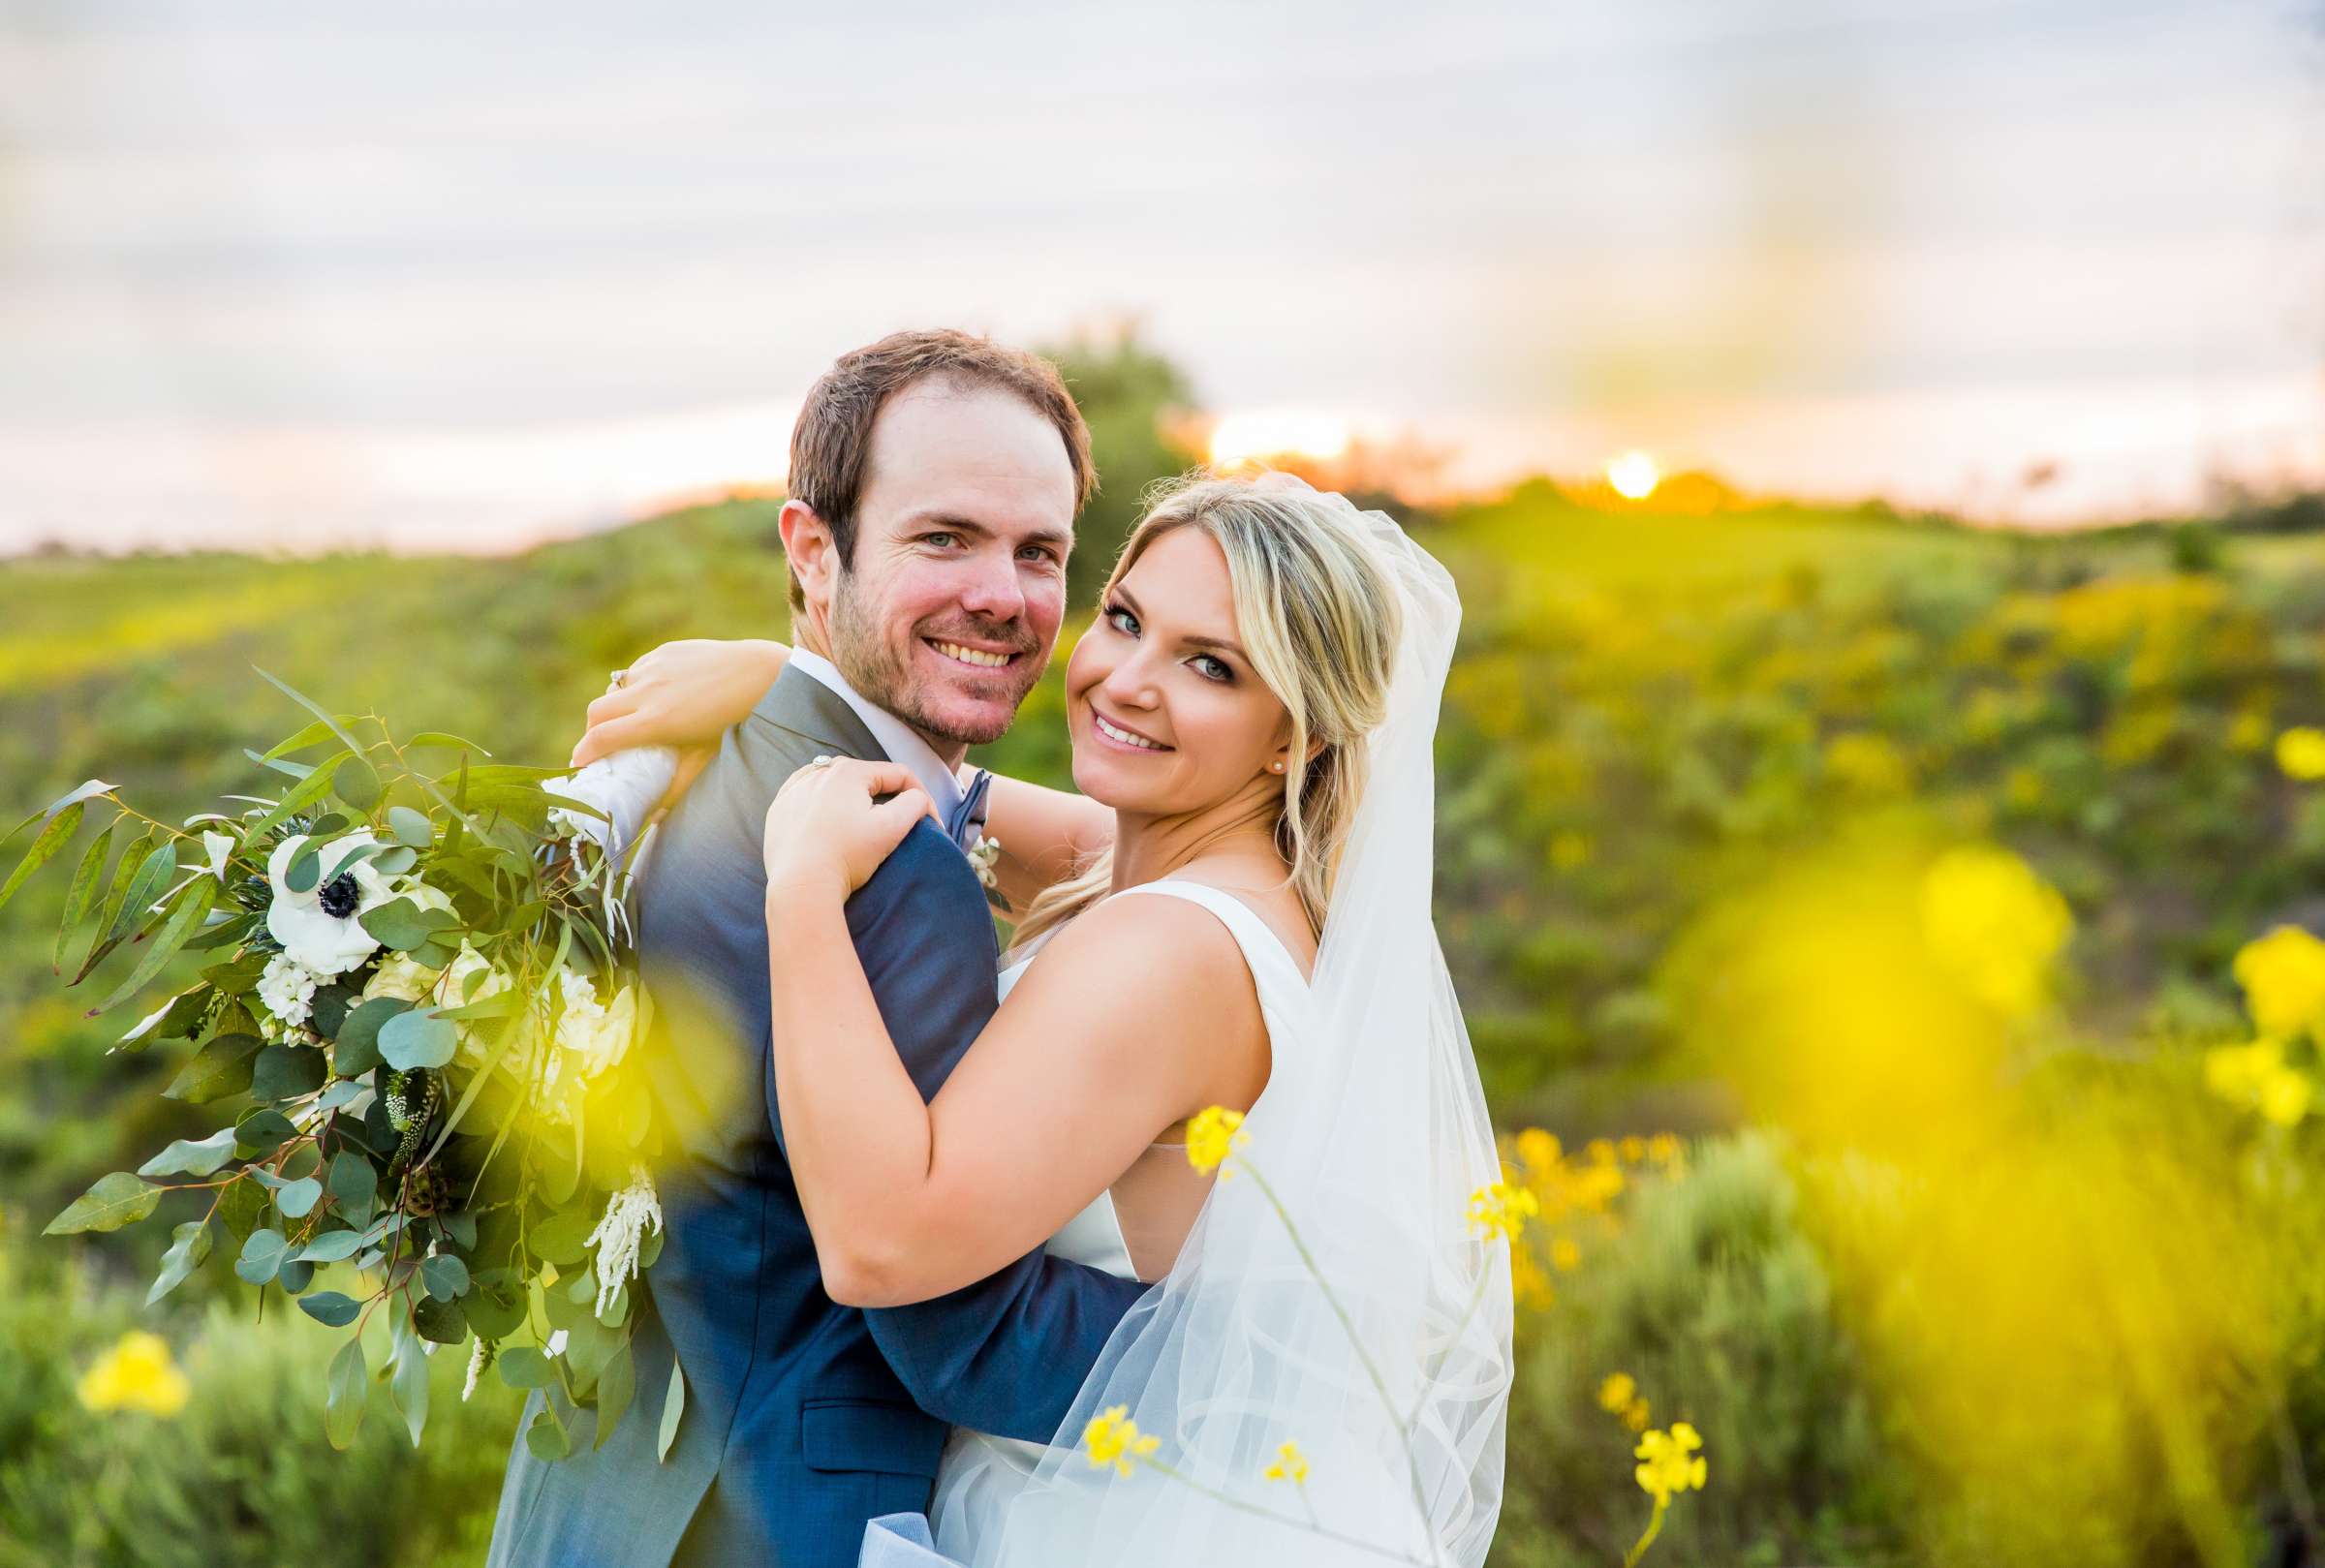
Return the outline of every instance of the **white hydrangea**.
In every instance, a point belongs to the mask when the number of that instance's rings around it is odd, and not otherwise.
[[[269,961],[258,983],[258,995],[273,1018],[286,1026],[305,1025],[312,1016],[312,999],[323,977],[285,951],[276,955]]]

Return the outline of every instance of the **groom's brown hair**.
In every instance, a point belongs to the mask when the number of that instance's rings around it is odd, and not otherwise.
[[[857,528],[856,510],[866,476],[873,426],[886,401],[909,386],[932,378],[970,387],[993,387],[1015,396],[1052,422],[1064,443],[1074,480],[1076,512],[1098,488],[1088,428],[1056,367],[1045,358],[955,329],[900,331],[841,356],[809,391],[791,433],[789,496],[810,507],[830,531],[842,566],[852,566]],[[795,573],[789,589],[795,609],[805,601]]]

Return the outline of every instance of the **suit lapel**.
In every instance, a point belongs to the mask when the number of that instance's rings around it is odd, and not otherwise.
[[[832,753],[866,760],[891,760],[856,714],[839,694],[814,678],[788,666],[754,710],[752,716],[829,749]]]

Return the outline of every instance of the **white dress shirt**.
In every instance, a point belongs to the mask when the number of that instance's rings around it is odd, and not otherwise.
[[[790,664],[818,681],[842,698],[863,723],[889,758],[913,771],[944,819],[949,820],[964,795],[955,772],[946,764],[920,735],[902,721],[858,694],[827,659],[796,646],[790,655]]]

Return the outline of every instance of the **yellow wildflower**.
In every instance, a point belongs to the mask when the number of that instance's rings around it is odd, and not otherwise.
[[[1591,1212],[1603,1212],[1610,1201],[1624,1190],[1626,1180],[1620,1168],[1612,1163],[1595,1163],[1578,1172],[1568,1184],[1567,1195],[1575,1206]]]
[[[1655,1134],[1648,1142],[1648,1159],[1658,1165],[1669,1165],[1677,1159],[1682,1152],[1679,1139],[1670,1132]]]
[[[1116,1405],[1106,1409],[1088,1423],[1083,1438],[1092,1468],[1103,1468],[1111,1463],[1125,1478],[1132,1473],[1134,1460],[1151,1455],[1159,1446],[1159,1437],[1140,1433],[1135,1422],[1127,1418],[1127,1405]]]
[[[1537,1126],[1520,1131],[1515,1138],[1515,1149],[1521,1162],[1538,1176],[1556,1168],[1564,1155],[1558,1137]]]
[[[2313,727],[2302,726],[2287,729],[2278,737],[2275,750],[2276,759],[2284,776],[2299,782],[2312,782],[2325,778],[2325,732]]]
[[[1473,1192],[1470,1204],[1470,1219],[1485,1239],[1501,1236],[1514,1242],[1522,1232],[1527,1219],[1539,1214],[1539,1203],[1533,1190],[1500,1180]]]
[[[1669,1431],[1652,1430],[1644,1433],[1633,1454],[1643,1461],[1633,1471],[1639,1487],[1654,1496],[1658,1507],[1665,1505],[1673,1494],[1704,1487],[1707,1474],[1706,1460],[1700,1457],[1690,1458],[1692,1451],[1702,1447],[1700,1436],[1689,1423],[1674,1423]]]
[[[1648,1400],[1640,1399],[1633,1401],[1622,1411],[1620,1419],[1626,1428],[1635,1433],[1643,1431],[1649,1425],[1651,1418],[1651,1408]]]
[[[2007,1016],[2023,1016],[2040,1004],[2048,968],[2073,933],[2073,919],[2062,898],[2016,855],[1999,848],[1968,846],[1948,851],[1932,864],[1923,880],[1921,907],[1923,932],[1933,956],[1985,1003]]]
[[[2277,1125],[2289,1127],[2297,1124],[2307,1114],[2312,1097],[2312,1084],[2307,1076],[2286,1066],[2269,1074],[2260,1089],[2258,1108],[2264,1117]]]
[[[138,1410],[163,1417],[172,1417],[183,1409],[191,1396],[190,1382],[174,1364],[167,1341],[146,1331],[131,1331],[94,1363],[78,1382],[79,1402],[92,1411]]]
[[[1199,1113],[1190,1122],[1188,1128],[1187,1153],[1190,1163],[1197,1173],[1208,1175],[1221,1166],[1233,1150],[1247,1144],[1248,1136],[1240,1131],[1244,1119],[1243,1113],[1214,1104]]]
[[[1278,1460],[1264,1469],[1263,1480],[1272,1481],[1289,1480],[1296,1484],[1304,1484],[1309,1475],[1309,1462],[1295,1441],[1287,1441],[1280,1446]]]
[[[1597,1398],[1601,1408],[1611,1413],[1619,1414],[1634,1400],[1637,1392],[1635,1381],[1629,1374],[1618,1371],[1607,1376],[1601,1383]]]
[[[2232,970],[2247,996],[2248,1006],[2261,1034],[2290,1039],[2314,1027],[2325,1014],[2325,943],[2305,930],[2290,925],[2278,927],[2244,946],[2235,957]]]
[[[1618,1150],[1623,1162],[1637,1164],[1646,1157],[1647,1142],[1636,1134],[1623,1136],[1618,1145]]]
[[[1610,1165],[1615,1163],[1617,1157],[1616,1145],[1610,1140],[1602,1137],[1591,1140],[1586,1147],[1586,1156],[1594,1165]]]
[[[1561,1236],[1552,1242],[1550,1249],[1550,1260],[1552,1267],[1560,1272],[1571,1272],[1579,1266],[1581,1259],[1579,1246],[1572,1239]]]

